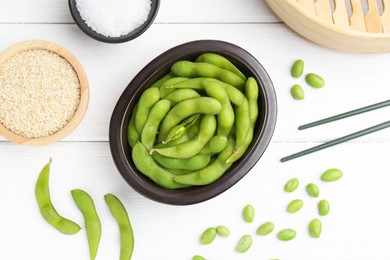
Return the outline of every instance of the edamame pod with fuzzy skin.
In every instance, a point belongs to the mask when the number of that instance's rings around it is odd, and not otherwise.
[[[138,170],[153,181],[158,185],[165,188],[170,189],[177,189],[187,187],[188,185],[179,184],[173,180],[173,174],[166,170],[160,167],[153,159],[146,148],[139,141],[132,149],[132,158],[135,165]]]
[[[185,81],[189,80],[189,78],[183,77],[173,77],[162,84],[160,88],[160,97],[163,98],[164,98],[168,95],[174,91],[172,89],[167,86],[169,86],[173,84],[176,84]]]
[[[218,135],[214,136],[209,140],[209,141],[202,149],[199,153],[201,155],[214,155],[223,151],[227,144],[228,140],[226,136]]]
[[[135,127],[138,133],[141,134],[145,123],[149,114],[150,110],[156,102],[157,103],[160,99],[160,92],[158,88],[149,88],[144,91],[140,98],[138,102],[138,106],[135,117]]]
[[[205,185],[212,183],[219,179],[224,173],[233,163],[226,163],[226,161],[233,152],[234,148],[234,139],[229,138],[228,143],[225,149],[220,153],[215,161],[207,166],[198,171],[187,174],[175,176],[172,177],[174,181],[182,184],[198,186]]]
[[[246,80],[246,78],[244,74],[231,62],[226,58],[218,54],[214,53],[205,53],[201,55],[196,59],[196,62],[206,62],[214,65],[221,68],[232,72],[244,80]]]
[[[200,130],[197,136],[192,140],[173,146],[162,148],[153,148],[150,153],[158,152],[162,155],[169,157],[174,158],[184,159],[192,157],[198,154],[201,150],[213,136],[215,132],[217,124],[216,120],[214,115],[205,115],[202,119],[200,125]]]
[[[177,89],[173,91],[168,95],[164,98],[166,99],[170,101],[171,101],[172,105],[173,106],[182,101],[189,99],[201,97],[199,93],[193,89]]]
[[[236,144],[235,151],[236,153],[240,150],[242,145],[244,144],[251,126],[251,122],[249,108],[249,103],[247,99],[245,97],[244,103],[240,106],[236,106],[234,111],[236,120],[235,119],[236,137]]]
[[[213,82],[217,83],[224,88],[226,92],[231,103],[238,106],[242,105],[242,104],[244,100],[244,94],[240,91],[244,91],[244,88],[237,89],[237,88],[231,85],[221,81],[213,78],[199,77],[200,78],[195,78],[189,79],[186,81],[181,82],[173,84],[166,84],[166,88],[173,89],[186,89],[203,90],[204,83],[207,82]]]
[[[167,74],[155,82],[149,87],[152,88],[160,88],[164,83],[174,77],[172,76],[174,75],[168,74]]]
[[[35,193],[39,208],[40,211],[44,219],[51,225],[59,231],[64,234],[76,234],[80,230],[80,226],[74,222],[59,215],[59,214],[54,207],[51,201],[49,189],[49,180],[50,168],[52,160],[51,160],[45,165],[40,174],[36,183],[35,189]]]
[[[179,124],[171,129],[168,134],[165,140],[162,140],[162,144],[166,144],[170,142],[174,141],[181,138],[191,126],[197,122],[200,116],[200,114],[195,114],[185,119]]]
[[[82,190],[78,189],[71,190],[71,192],[73,199],[77,206],[80,210],[84,217],[85,225],[86,232],[89,246],[90,255],[90,259],[92,260],[96,257],[100,241],[102,231],[101,227],[101,223],[98,215],[93,201],[89,194]]]
[[[141,141],[148,150],[150,150],[153,148],[160,123],[170,109],[172,103],[168,100],[159,100],[151,109],[149,115],[142,130],[141,137]]]
[[[206,77],[215,78],[231,85],[238,88],[243,88],[245,84],[245,80],[244,80],[232,72],[218,67],[209,63],[201,62],[194,62],[182,60],[173,64],[171,68],[171,73],[176,76],[192,78],[201,77]]]
[[[213,98],[207,97],[199,97],[201,98],[196,98],[183,101],[174,106],[167,114],[161,123],[159,131],[158,142],[159,143],[166,139],[169,132],[172,128],[178,124],[183,120],[188,117],[195,114],[204,114],[213,115],[218,114],[222,111],[222,106],[220,102]]]
[[[125,207],[117,197],[111,194],[106,194],[104,197],[106,203],[111,213],[117,222],[119,227],[120,237],[120,260],[130,260],[133,252],[134,246],[134,236],[132,226]]]
[[[136,104],[133,110],[129,123],[127,131],[127,139],[129,144],[131,148],[140,140],[140,136],[135,127],[135,116],[137,109],[138,104]]]
[[[186,159],[172,158],[164,156],[158,153],[153,153],[152,156],[155,161],[163,167],[169,169],[169,170],[173,169],[195,171],[207,166],[210,161],[210,156],[206,155],[196,155],[190,158]]]

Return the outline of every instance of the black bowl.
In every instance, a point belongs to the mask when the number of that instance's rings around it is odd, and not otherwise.
[[[134,78],[123,92],[113,112],[110,124],[109,137],[111,153],[117,168],[125,181],[139,193],[155,201],[176,205],[186,205],[198,203],[212,198],[227,190],[244,177],[260,158],[270,142],[276,124],[277,108],[276,95],[271,81],[266,71],[254,57],[243,49],[230,43],[212,40],[200,40],[186,43],[173,48],[160,55],[143,68]],[[227,58],[239,68],[245,75],[254,77],[259,84],[259,116],[255,127],[254,140],[242,158],[233,164],[217,182],[207,185],[176,190],[171,190],[160,187],[137,170],[131,158],[131,150],[127,141],[127,128],[131,113],[142,92],[158,79],[168,73],[172,64],[179,60],[193,60],[204,52],[212,52],[220,54]]]
[[[86,34],[92,38],[99,41],[109,43],[121,43],[126,42],[132,40],[136,38],[146,31],[153,22],[158,12],[160,0],[151,0],[151,9],[148,16],[146,21],[139,27],[127,34],[119,37],[108,37],[98,33],[90,28],[86,23],[81,17],[79,11],[76,6],[76,0],[69,0],[69,6],[71,14],[75,22],[80,29]]]

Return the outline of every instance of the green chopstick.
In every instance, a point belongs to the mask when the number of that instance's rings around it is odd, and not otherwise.
[[[281,162],[285,162],[305,155],[324,149],[344,142],[363,136],[383,129],[390,127],[390,121],[385,122],[368,128],[348,135],[326,142],[322,144],[302,151],[285,157],[281,159]]]
[[[371,105],[354,110],[336,115],[310,123],[303,125],[298,127],[299,131],[305,129],[324,124],[338,120],[348,117],[356,115],[367,112],[384,107],[390,105],[390,100],[387,100],[382,102]]]

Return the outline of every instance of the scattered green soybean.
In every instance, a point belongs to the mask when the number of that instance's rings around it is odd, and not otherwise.
[[[287,211],[290,213],[295,213],[299,211],[303,206],[304,205],[303,201],[299,199],[296,199],[292,201],[288,204],[287,209]]]
[[[274,224],[271,222],[266,222],[264,223],[258,227],[257,231],[256,232],[257,234],[261,236],[265,236],[271,233],[274,229]]]
[[[301,85],[297,84],[294,84],[291,88],[290,92],[291,92],[292,97],[297,100],[303,100],[305,97],[305,93]]]
[[[343,172],[341,170],[334,168],[333,168],[324,172],[321,176],[321,180],[327,182],[332,182],[338,180],[343,176]]]
[[[228,237],[230,235],[230,231],[226,226],[220,225],[216,227],[216,230],[219,235],[223,237]]]
[[[320,192],[320,191],[317,185],[313,183],[309,183],[306,187],[306,190],[308,194],[312,197],[318,198],[317,197],[319,196]]]
[[[73,199],[77,206],[80,210],[83,215],[84,219],[86,232],[89,246],[90,255],[90,259],[92,260],[96,257],[100,241],[102,231],[100,219],[96,211],[95,205],[92,199],[89,194],[84,191],[80,189],[75,189],[71,191]]]
[[[288,241],[294,239],[296,236],[296,231],[292,229],[284,229],[279,231],[277,236],[278,238],[279,239],[283,241]]]
[[[322,224],[320,220],[316,218],[312,220],[311,220],[309,224],[309,234],[314,238],[319,238],[321,234],[322,230]]]
[[[302,76],[304,68],[304,61],[300,59],[299,59],[295,61],[291,69],[291,74],[294,78],[298,78]]]
[[[54,207],[51,200],[49,188],[49,182],[50,168],[52,160],[50,159],[48,163],[42,169],[36,183],[35,190],[36,199],[38,204],[39,209],[44,219],[51,225],[59,231],[64,234],[75,234],[79,232],[80,226],[74,222],[61,216]]]
[[[321,88],[325,86],[325,80],[320,76],[316,74],[312,73],[308,73],[305,78],[306,82],[311,86],[315,88]]]
[[[207,245],[214,241],[215,237],[216,239],[217,231],[215,227],[211,227],[209,228],[208,228],[201,234],[200,239],[200,243]]]
[[[243,210],[243,216],[244,220],[248,223],[252,223],[254,219],[255,215],[255,209],[253,205],[249,204],[245,206]]]
[[[207,260],[207,259],[199,255],[196,255],[192,257],[192,260]]]
[[[133,252],[134,246],[134,236],[132,227],[126,209],[119,199],[115,195],[111,194],[106,194],[104,197],[106,203],[111,213],[117,222],[118,224],[120,235],[120,260],[130,260]]]
[[[328,214],[330,210],[330,205],[328,201],[324,199],[318,202],[318,209],[319,215],[324,216],[328,215]]]
[[[235,248],[236,252],[243,253],[247,252],[250,248],[252,244],[253,240],[251,235],[247,234],[243,236],[242,236],[238,242]]]
[[[287,182],[284,186],[284,191],[288,192],[292,192],[296,190],[298,188],[299,184],[299,180],[297,178],[293,178],[288,181]]]

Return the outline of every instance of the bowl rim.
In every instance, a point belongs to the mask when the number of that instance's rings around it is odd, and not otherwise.
[[[77,8],[76,3],[77,0],[68,0],[68,3],[71,15],[77,26],[86,34],[90,37],[98,41],[109,43],[123,43],[134,39],[138,37],[142,34],[151,26],[157,15],[159,8],[160,4],[160,0],[151,0],[151,9],[148,15],[147,19],[142,25],[125,35],[117,37],[108,37],[96,32],[86,24],[85,20],[81,16]]]
[[[228,42],[217,40],[197,40],[178,45],[164,52],[155,58],[144,67],[131,81],[125,89],[119,99],[113,111],[110,123],[109,134],[109,142],[112,158],[119,172],[126,182],[135,190],[142,195],[152,200],[162,203],[174,205],[189,205],[199,203],[213,198],[227,190],[235,184],[248,173],[251,168],[255,165],[265,151],[271,140],[276,125],[277,111],[277,103],[275,90],[268,74],[258,60],[245,50],[238,46]],[[198,55],[205,52],[222,53],[251,70],[251,74],[258,80],[261,87],[264,98],[262,108],[264,109],[262,125],[258,135],[253,140],[245,155],[237,162],[232,165],[227,174],[226,173],[217,181],[208,185],[189,188],[178,190],[171,190],[162,188],[150,180],[137,170],[130,157],[128,159],[125,153],[129,149],[126,136],[128,120],[124,117],[131,110],[131,106],[138,97],[143,91],[147,82],[156,77],[160,73],[159,78],[164,74],[160,70],[162,64],[171,64],[175,61],[182,59],[186,59],[189,55]],[[257,123],[259,125],[260,116]]]
[[[13,44],[0,53],[0,65],[10,57],[18,53],[30,50],[46,50],[57,54],[68,62],[73,68],[79,80],[80,88],[80,99],[78,107],[70,121],[61,129],[53,134],[46,137],[32,138],[25,137],[15,134],[0,123],[0,135],[14,143],[30,146],[40,146],[54,143],[64,138],[72,132],[79,124],[83,118],[87,109],[89,101],[89,85],[86,73],[80,61],[68,50],[62,46],[56,43],[44,40],[28,40]]]

